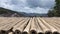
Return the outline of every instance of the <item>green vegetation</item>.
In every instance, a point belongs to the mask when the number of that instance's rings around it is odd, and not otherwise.
[[[7,9],[0,7],[0,16],[7,17],[12,17],[12,15],[15,16],[20,16],[20,14],[18,12]]]
[[[17,12],[7,9],[0,7],[0,14],[4,14],[11,13],[17,13]]]
[[[48,15],[50,17],[54,17],[52,16],[59,17],[60,17],[60,0],[55,0],[56,3],[53,9],[51,10],[49,10]]]

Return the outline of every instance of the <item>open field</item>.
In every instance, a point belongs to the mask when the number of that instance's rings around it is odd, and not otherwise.
[[[60,17],[0,17],[0,34],[60,34]]]

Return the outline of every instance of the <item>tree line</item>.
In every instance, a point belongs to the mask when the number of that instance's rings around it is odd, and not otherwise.
[[[53,9],[49,10],[48,12],[48,16],[51,17],[60,17],[60,0],[55,0],[55,7],[54,5]]]

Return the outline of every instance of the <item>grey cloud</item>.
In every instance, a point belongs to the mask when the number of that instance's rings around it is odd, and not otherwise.
[[[3,7],[14,10],[21,12],[34,13],[47,13],[49,9],[50,8],[54,5],[54,1],[52,0],[8,0],[10,1],[6,0],[7,1],[0,0],[0,7]],[[31,8],[30,9],[30,7],[31,7]]]
[[[54,0],[27,0],[27,2],[28,6],[32,8],[35,7],[47,8],[50,8],[54,6]]]
[[[37,7],[41,4],[40,3],[39,1],[41,0],[27,0],[27,3],[29,7]]]
[[[20,1],[16,0],[11,0],[11,4],[17,5],[17,3],[18,5]]]

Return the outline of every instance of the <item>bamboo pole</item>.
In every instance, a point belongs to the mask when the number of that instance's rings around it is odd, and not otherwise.
[[[9,23],[6,27],[2,28],[3,30],[7,30],[8,31],[9,30],[16,24],[20,21],[20,19],[18,20],[19,19],[14,19],[13,21]]]
[[[44,33],[46,32],[50,32],[51,30],[47,27],[45,25],[38,17],[39,26],[40,25]]]
[[[40,18],[47,26],[50,27],[51,31],[55,33],[58,33],[58,30],[55,28],[55,26],[53,26],[53,24],[50,23],[48,24],[48,22],[46,22],[44,19]],[[50,24],[50,25],[49,25]]]
[[[8,24],[7,25],[4,21],[3,23],[5,23],[5,25],[0,27],[0,30],[2,30],[2,28],[3,28],[9,24],[9,23],[10,22],[12,22],[10,21],[8,22],[7,20]]]
[[[56,28],[57,31],[53,32],[53,34],[60,34],[60,29],[55,23],[51,25]]]
[[[31,24],[30,34],[37,34],[36,30],[37,32],[37,30],[34,19],[36,18],[33,17]]]
[[[53,25],[59,32],[60,33],[60,24],[58,24],[59,23],[58,21],[60,20],[56,18],[54,18],[53,20],[51,20],[52,22],[51,22],[51,25],[53,23]],[[57,19],[57,20],[56,19]],[[58,21],[57,21],[58,20]],[[53,22],[54,22],[54,23]]]
[[[13,32],[9,32],[8,34],[13,34]]]
[[[26,19],[24,23],[19,27],[15,30],[19,30],[22,34],[23,29],[24,30],[28,23],[29,19],[30,18]]]
[[[1,28],[1,32],[3,30],[8,32],[11,31],[12,31],[13,26],[19,22],[19,21],[21,21],[16,18],[14,19],[13,17],[12,21],[9,22],[9,24],[7,24]]]
[[[27,18],[22,18],[24,19],[21,19],[19,23],[14,26],[13,27],[13,31],[15,31],[19,26],[23,24],[23,23],[26,19]]]
[[[56,24],[54,20],[51,20],[49,24],[53,26],[57,31],[53,32],[55,34],[56,33],[60,33],[60,27],[59,29],[58,24]],[[49,20],[48,19],[48,21],[49,21]]]
[[[41,28],[41,27],[38,22],[38,17],[35,18],[35,19],[37,30],[37,34],[44,34],[42,29]]]
[[[9,20],[10,21],[12,19],[5,18],[4,20],[0,21],[0,27],[1,27],[7,24]]]
[[[30,20],[28,24],[22,33],[23,34],[31,34],[29,32],[31,27],[31,23],[32,19],[31,17]]]
[[[12,22],[4,26],[1,29],[2,34],[3,34],[3,31],[4,33],[8,33],[11,28],[13,27],[14,24],[16,24],[15,22],[14,23]],[[15,20],[12,20],[15,21]],[[17,20],[16,21],[17,21]]]
[[[21,34],[21,31],[16,29],[19,28],[23,23],[24,22],[25,22],[27,18],[22,19],[17,25],[15,25],[13,29],[14,33],[18,34],[16,33]]]

